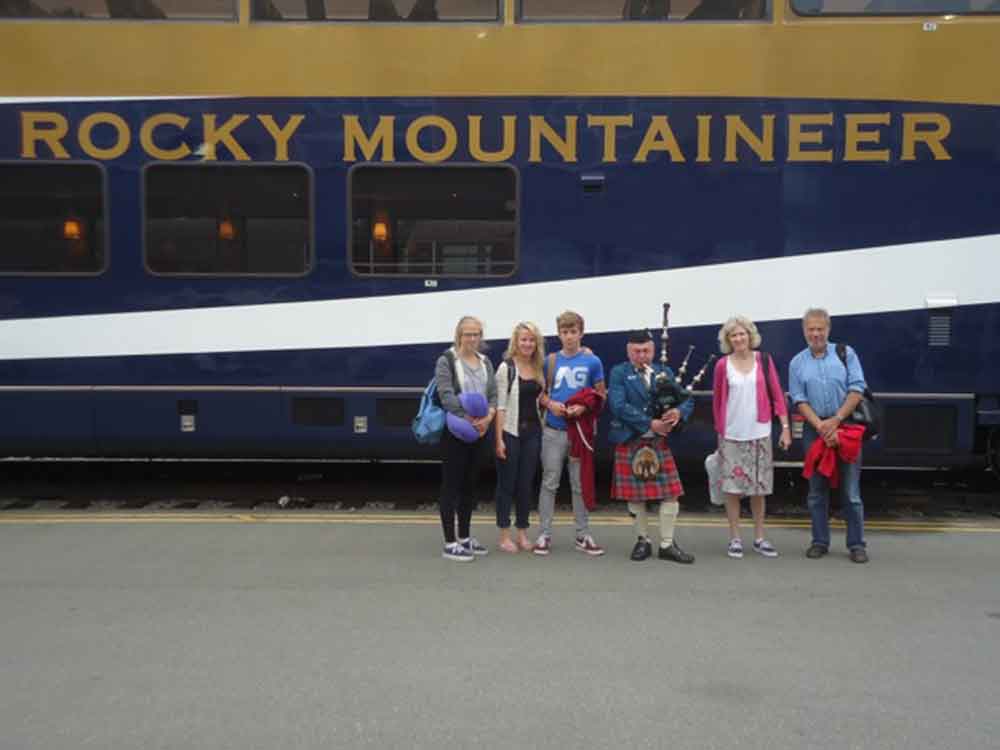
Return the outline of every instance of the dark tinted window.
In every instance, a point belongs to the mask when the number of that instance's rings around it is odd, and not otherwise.
[[[638,22],[694,20],[751,20],[765,18],[767,10],[767,0],[577,0],[573,3],[562,0],[521,0],[520,18],[530,21],[620,21]]]
[[[150,271],[160,274],[297,275],[306,273],[311,266],[310,231],[310,179],[308,171],[300,166],[157,165],[147,169],[145,174],[146,262]]]
[[[796,12],[803,15],[930,15],[976,13],[1000,13],[1000,0],[792,0],[793,7]]]
[[[0,273],[99,273],[105,266],[105,243],[103,174],[98,166],[83,164],[0,164]]]
[[[0,0],[0,17],[82,19],[121,19],[144,20],[180,19],[197,20],[230,20],[236,18],[236,0]]]
[[[287,20],[308,21],[338,20],[392,22],[492,21],[499,18],[500,8],[499,0],[252,0],[253,18],[257,20],[274,21]]]
[[[354,170],[351,177],[352,212],[351,223],[352,269],[359,274],[378,274],[436,276],[503,276],[512,274],[516,266],[517,210],[517,183],[515,171],[504,167],[362,167]]]

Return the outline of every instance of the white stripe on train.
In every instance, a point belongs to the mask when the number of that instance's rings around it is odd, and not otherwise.
[[[677,327],[717,324],[733,313],[742,313],[758,321],[797,319],[808,306],[825,306],[836,316],[905,311],[940,305],[974,305],[1000,302],[1000,234],[976,237],[589,278],[362,298],[191,309],[7,320],[0,322],[0,360],[298,350],[422,344],[449,341],[457,318],[467,313],[485,321],[487,337],[504,339],[518,320],[535,320],[551,335],[556,315],[567,308],[582,312],[589,332],[625,331],[641,325],[659,326],[661,301],[672,302],[671,325]]]

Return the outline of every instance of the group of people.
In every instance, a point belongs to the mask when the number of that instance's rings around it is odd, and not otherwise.
[[[607,380],[601,360],[582,343],[585,322],[580,314],[567,310],[556,319],[560,350],[546,355],[543,336],[535,323],[517,323],[498,368],[482,353],[483,323],[473,316],[461,317],[455,329],[454,345],[436,360],[435,381],[443,410],[473,426],[458,436],[445,429],[440,443],[443,461],[440,509],[446,560],[470,561],[489,552],[470,532],[474,486],[480,457],[491,436],[497,469],[496,503],[497,549],[505,553],[530,552],[544,557],[552,551],[554,505],[564,469],[568,467],[577,550],[593,557],[605,554],[589,527],[589,511],[596,507],[593,465],[598,416],[605,407],[612,412],[608,439],[615,448],[611,498],[627,503],[637,537],[630,559],[639,562],[653,557],[653,544],[648,529],[648,513],[659,505],[658,559],[684,564],[694,563],[694,556],[679,546],[674,534],[683,487],[668,441],[692,417],[693,398],[661,410],[654,393],[657,374],[675,379],[672,369],[655,362],[655,342],[648,330],[633,331],[626,339],[627,360],[613,367]],[[812,308],[803,315],[803,332],[808,346],[792,359],[789,369],[789,397],[804,421],[803,434],[812,540],[805,556],[815,560],[830,550],[829,488],[840,488],[847,524],[847,545],[852,562],[868,562],[860,491],[861,427],[848,423],[866,388],[861,362],[853,348],[829,342],[831,321],[826,309]],[[769,559],[779,552],[765,536],[765,498],[773,492],[772,425],[776,417],[780,423],[779,447],[787,451],[792,441],[785,393],[773,357],[760,350],[761,336],[752,320],[736,315],[723,323],[718,335],[721,357],[713,371],[713,416],[718,439],[716,474],[725,502],[729,528],[728,556],[744,557],[740,526],[740,499],[749,496],[754,528],[752,550]],[[539,462],[543,473],[538,497],[539,533],[533,542],[527,533]],[[478,417],[466,412],[464,394],[479,394],[489,407]],[[510,533],[513,509],[515,534]]]

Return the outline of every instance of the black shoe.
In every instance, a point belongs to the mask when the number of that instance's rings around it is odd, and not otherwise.
[[[869,562],[869,558],[864,547],[857,547],[850,550],[849,555],[851,561],[855,563],[865,563]]]
[[[676,543],[672,543],[669,547],[665,548],[661,546],[658,552],[659,559],[664,560],[668,560],[683,564],[692,564],[695,559],[693,555],[685,552],[678,547]]]
[[[818,559],[824,556],[828,553],[828,548],[819,544],[812,544],[806,552],[806,557],[810,559]]]
[[[636,543],[631,553],[630,558],[633,561],[644,561],[652,556],[652,547],[650,541],[641,537],[640,537]]]

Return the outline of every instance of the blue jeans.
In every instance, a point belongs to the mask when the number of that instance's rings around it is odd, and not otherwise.
[[[862,456],[860,451],[856,463],[837,462],[840,481],[840,492],[842,511],[845,517],[847,526],[846,544],[848,549],[863,548],[867,545],[864,539],[864,509],[860,489],[860,477],[862,465]],[[811,519],[812,543],[829,549],[831,540],[829,520],[829,481],[817,471],[809,478],[809,490],[807,501]],[[803,432],[804,452],[807,454],[814,441],[818,439],[818,433],[806,423]]]
[[[525,432],[519,438],[505,431],[502,435],[507,451],[507,459],[503,461],[497,460],[496,516],[498,528],[509,528],[511,523],[510,516],[514,496],[516,499],[516,528],[526,530],[529,526],[530,504],[534,498],[534,482],[540,460],[541,428]]]

